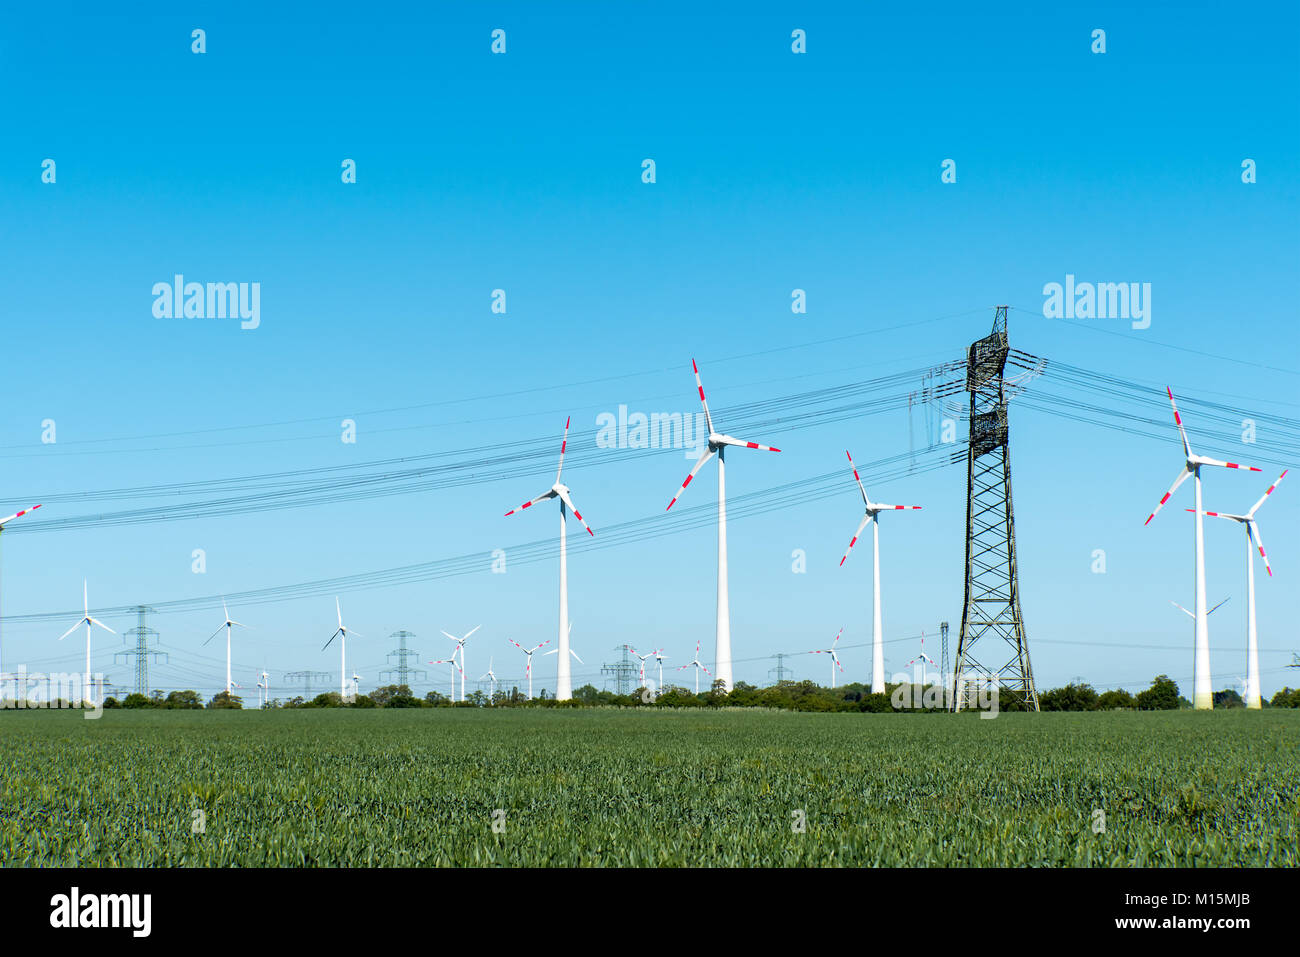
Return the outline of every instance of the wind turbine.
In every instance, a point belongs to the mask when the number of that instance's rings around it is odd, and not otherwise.
[[[440,633],[457,643],[452,653],[453,660],[458,652],[460,653],[461,661],[460,669],[461,677],[461,701],[465,701],[465,660],[464,647],[466,642],[482,625],[478,625],[459,638],[443,630]],[[453,675],[453,702],[455,698],[455,684]]]
[[[341,605],[336,595],[336,608],[338,623],[338,627],[322,649],[326,650],[336,637],[340,638],[341,644],[341,665],[340,669],[341,691],[341,697],[345,699],[348,697],[347,686],[346,654],[346,639],[350,633],[357,637],[365,637],[357,633],[349,630],[343,622],[341,611]]]
[[[571,621],[568,626],[569,646],[569,654],[581,664],[585,664],[582,660],[572,648],[571,639],[571,633],[573,624]],[[545,656],[558,653],[561,649],[557,648],[544,653]]]
[[[1287,468],[1244,516],[1230,513],[1206,512],[1207,515],[1237,522],[1246,529],[1246,554],[1248,589],[1247,616],[1248,620],[1247,665],[1246,687],[1244,696],[1247,709],[1262,709],[1256,618],[1254,560],[1253,552],[1257,549],[1265,564],[1268,575],[1272,577],[1271,567],[1264,549],[1255,517],[1256,512],[1287,474]]]
[[[628,648],[632,655],[640,660],[639,679],[640,683],[639,687],[645,687],[645,666],[648,659],[654,656],[654,652],[649,653],[642,655],[636,652],[634,647],[628,644]]]
[[[231,627],[235,626],[247,628],[247,626],[230,618],[226,604],[223,598],[223,613],[225,617],[224,624],[217,629],[203,644],[204,646],[219,634],[223,628],[226,632],[226,676],[225,693],[230,696],[232,684],[231,667]]]
[[[530,649],[526,649],[520,644],[512,639],[507,639],[526,654],[527,658],[526,674],[528,678],[529,696],[530,701],[533,697],[532,688],[531,664],[534,653],[541,648],[550,643],[549,639]]]
[[[489,699],[494,698],[497,678],[493,670],[493,659],[490,655],[490,662],[488,671],[479,677],[479,682],[487,678],[490,682],[490,690]]]
[[[269,700],[269,674],[264,670],[258,676],[260,680],[257,684],[259,691],[259,708],[264,708]]]
[[[659,673],[659,682],[658,687],[662,692],[663,686],[663,662],[668,656],[663,654],[664,649],[661,648],[653,653],[653,656],[658,663]]]
[[[706,462],[716,454],[718,461],[718,497],[717,600],[715,654],[715,665],[727,691],[731,691],[733,684],[728,583],[725,483],[725,448],[729,446],[779,452],[777,448],[738,439],[715,431],[695,360],[691,360],[708,432],[707,447],[666,508],[670,510]]]
[[[810,652],[812,654],[829,654],[831,659],[831,682],[830,686],[833,690],[836,686],[835,670],[837,666],[842,674],[844,670],[838,658],[837,648],[838,642],[842,636],[843,628],[841,628],[828,649],[815,650]]]
[[[679,671],[693,667],[695,670],[695,694],[699,694],[698,679],[701,669],[712,678],[713,676],[706,667],[699,659],[700,643],[697,639],[697,646],[695,655],[692,661],[678,668]]]
[[[920,641],[921,645],[918,655],[909,661],[908,668],[910,669],[919,661],[927,662],[931,667],[938,668],[938,664],[924,652],[924,633],[922,633]],[[922,680],[924,678],[923,668],[922,670]],[[924,679],[919,683],[924,684]]]
[[[1189,617],[1195,620],[1195,614],[1178,603],[1171,600],[1171,604],[1173,605]],[[1212,613],[1228,601],[1231,598],[1226,598],[1207,611],[1207,615]]]
[[[880,511],[905,510],[920,510],[921,506],[890,505],[871,502],[865,490],[850,454],[845,450],[864,504],[865,513],[840,562],[841,568],[849,556],[859,536],[869,522],[873,525],[873,620],[872,693],[883,693],[885,689],[881,592],[881,568],[879,548],[879,530],[878,519]]]
[[[1204,465],[1253,471],[1262,471],[1256,468],[1199,456],[1191,451],[1187,436],[1171,390],[1167,387],[1167,391],[1184,451],[1185,461],[1183,469],[1144,524],[1149,524],[1177,489],[1189,477],[1194,477],[1195,509],[1195,597],[1194,708],[1198,710],[1213,709],[1213,698],[1206,605],[1202,487],[1200,469]]]
[[[61,641],[83,624],[86,628],[86,655],[85,672],[83,676],[83,702],[92,702],[91,681],[90,675],[91,663],[91,637],[92,625],[97,626],[111,633],[117,634],[110,628],[88,614],[88,583],[83,579],[83,617],[63,634],[58,640]]]
[[[594,532],[581,516],[570,495],[571,490],[560,482],[569,428],[570,419],[566,418],[565,434],[562,443],[555,482],[550,489],[518,508],[504,514],[508,516],[547,499],[556,498],[560,499],[560,550],[558,639],[557,648],[559,652],[556,696],[556,700],[569,700],[572,696],[571,673],[567,626],[569,622],[567,580],[567,540],[566,507],[593,537]],[[531,666],[531,654],[528,662]]]
[[[28,508],[20,511],[0,520],[0,533],[2,533],[5,525],[10,521],[42,507],[40,504]],[[0,636],[0,683],[3,682],[5,673],[3,669],[3,647],[2,636]],[[0,690],[0,699],[4,693]]]
[[[455,702],[456,698],[455,693],[456,683],[455,679],[456,671],[461,670],[463,684],[463,670],[456,660],[456,650],[454,650],[448,659],[440,659],[427,662],[432,665],[447,664],[451,666],[450,672],[451,690],[450,701]]]

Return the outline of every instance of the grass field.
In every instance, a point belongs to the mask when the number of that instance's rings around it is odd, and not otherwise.
[[[1004,714],[999,716],[824,714],[748,711],[690,711],[372,710],[107,712],[95,722],[73,712],[0,712],[0,862],[9,865],[1087,865],[1300,865],[1300,711]],[[1105,833],[1094,833],[1095,810],[1105,811]],[[205,830],[194,834],[195,809],[204,811]],[[807,828],[794,831],[801,810]]]

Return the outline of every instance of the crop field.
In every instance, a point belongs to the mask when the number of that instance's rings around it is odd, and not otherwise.
[[[0,864],[33,866],[746,865],[1300,866],[1300,711],[1004,714],[994,720],[948,715],[815,714],[745,710],[692,712],[393,709],[383,710],[108,712],[93,722],[74,712],[0,712]]]

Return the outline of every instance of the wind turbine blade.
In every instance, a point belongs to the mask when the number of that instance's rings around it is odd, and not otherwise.
[[[570,417],[566,417],[566,421],[564,437],[561,448],[555,483],[558,484],[560,480],[567,443],[567,436],[570,424]]]
[[[707,403],[696,361],[692,358],[693,371],[696,379],[699,396],[706,419],[706,425],[710,434],[714,434],[715,430],[711,420],[711,415]]]
[[[80,620],[59,637],[58,641],[61,641],[80,627],[84,623],[84,619]]]
[[[669,511],[696,475],[707,461],[716,454],[712,448],[708,448],[701,456],[690,473],[681,485],[680,489],[665,509]]]
[[[336,609],[339,629],[342,629],[343,623],[341,612],[341,605],[338,597],[336,595]]]
[[[470,636],[471,636],[483,626],[477,624],[475,627],[465,634],[461,640],[462,642],[467,641]]]
[[[720,443],[729,446],[777,452],[781,451],[780,449],[766,445],[749,441],[737,439],[730,436],[721,436],[719,439]]]
[[[555,497],[555,491],[550,489],[530,501],[526,502],[517,508],[509,511],[504,515],[507,517],[518,511],[524,510],[540,502],[550,498]]]
[[[850,453],[846,449],[846,455],[850,463],[854,478],[859,488],[865,506],[870,508],[871,504],[852,458]]]
[[[1194,619],[1195,615],[1190,611],[1175,601],[1171,600],[1172,605],[1180,610],[1185,614]]]
[[[88,616],[87,620],[92,624],[97,626],[111,633],[116,634],[116,632],[101,622],[97,619]]]
[[[207,639],[202,643],[201,647],[205,646],[225,629],[225,625],[223,624]]]
[[[907,506],[903,505],[879,504],[873,505],[873,510],[883,511],[894,510],[921,510],[922,506],[915,505]]]
[[[574,659],[575,659],[581,664],[585,664],[575,651],[570,647],[570,653]]]
[[[88,616],[88,582],[83,578],[83,611],[85,616]]]
[[[532,648],[532,652],[535,652],[550,643],[550,639],[549,639]]]
[[[1248,534],[1264,562],[1269,576],[1272,577],[1271,567],[1260,537],[1257,523],[1253,520],[1246,522]]]
[[[460,641],[455,636],[445,631],[440,629],[441,634],[450,639],[454,641]]]
[[[557,648],[544,653],[544,656],[548,656],[553,654],[557,654],[559,649]]]
[[[226,602],[223,597],[223,612],[224,620],[229,621],[230,617],[228,613],[228,608]]]
[[[327,649],[334,639],[334,638],[338,637],[342,630],[340,629],[335,632],[323,647],[322,650]]]
[[[1257,510],[1271,494],[1284,478],[1289,471],[1289,469],[1283,471],[1278,478],[1266,491],[1247,513],[1247,518],[1252,518]],[[0,525],[4,524],[0,521]]]
[[[1207,612],[1207,616],[1212,613],[1228,601],[1231,599],[1229,598],[1225,598],[1214,606]],[[1194,617],[1190,612],[1188,612],[1189,616]],[[1182,609],[1185,611],[1187,609]]]
[[[841,627],[834,639],[832,643],[832,648],[833,650],[838,643],[842,636],[843,627]]]
[[[365,639],[365,636],[351,629],[344,629],[345,637],[348,636]]]
[[[841,559],[840,566],[844,564],[856,543],[863,530],[872,519],[872,514],[868,513],[862,520]]]
[[[1163,507],[1172,496],[1173,494],[1193,473],[1191,467],[1185,466],[1146,521],[1144,525],[1148,524]]]
[[[1202,457],[1198,457],[1199,464],[1226,468],[1230,469],[1257,472],[1262,472],[1262,469],[1237,463]]]
[[[1171,390],[1167,386],[1167,392],[1171,405],[1176,425],[1179,431],[1185,455],[1185,457],[1191,457],[1191,452],[1189,442],[1174,398]]]
[[[594,532],[582,517],[576,506],[567,492],[560,492],[559,495],[561,499],[587,531],[594,537]]]
[[[10,521],[42,507],[40,504],[39,504],[17,512],[7,517],[0,520],[0,528],[1,528]]]

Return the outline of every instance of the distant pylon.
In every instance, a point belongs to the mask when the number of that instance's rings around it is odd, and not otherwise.
[[[168,659],[167,654],[148,647],[148,638],[157,637],[159,632],[146,626],[147,615],[153,613],[155,609],[141,604],[135,608],[137,615],[137,627],[124,633],[123,639],[133,635],[136,640],[135,648],[115,653],[114,658],[115,662],[119,657],[135,657],[135,693],[141,695],[149,695],[148,666],[148,659],[151,655],[156,658]]]
[[[949,637],[949,624],[946,620],[940,623],[941,647],[941,663],[942,681],[945,688],[948,686],[948,678],[950,674]]]
[[[967,704],[967,692],[979,683],[997,688],[999,694],[1020,699],[1031,711],[1039,710],[1021,610],[1016,553],[1006,392],[1003,374],[1009,351],[1006,306],[997,306],[991,334],[969,346],[965,389],[970,393],[969,439],[967,452],[968,478],[964,604],[953,679],[951,709],[957,711]]]
[[[304,683],[304,697],[309,700],[311,699],[311,689],[313,679],[323,679],[328,682],[330,678],[330,673],[310,671],[309,670],[286,673],[284,677],[288,680],[293,681],[302,680]]]
[[[776,681],[778,684],[785,680],[787,674],[793,675],[793,669],[784,665],[784,658],[792,656],[787,653],[779,653],[770,657],[776,658],[778,663],[776,667],[769,670],[768,675],[776,673]]]
[[[620,696],[630,693],[632,681],[638,670],[629,659],[628,645],[624,645],[615,646],[615,650],[621,650],[622,654],[621,660],[612,664],[603,664],[600,673],[612,675],[615,679],[617,692]]]
[[[414,633],[404,630],[400,630],[390,635],[390,638],[397,638],[399,642],[399,648],[388,653],[387,658],[397,657],[398,662],[395,668],[385,670],[380,672],[380,682],[386,681],[386,676],[396,676],[398,685],[403,685],[410,689],[410,680],[412,676],[418,675],[422,680],[427,678],[427,672],[417,668],[410,667],[407,663],[408,658],[418,657],[418,652],[406,648],[406,639],[416,637]]]

